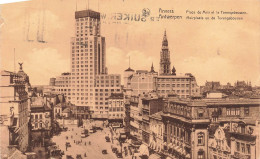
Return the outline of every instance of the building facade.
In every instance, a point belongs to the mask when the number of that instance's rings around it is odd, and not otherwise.
[[[131,96],[130,103],[130,133],[131,137],[135,137],[134,138],[141,141],[142,139],[142,131],[141,127],[142,121],[142,115],[141,98],[138,96]]]
[[[150,94],[146,94],[141,98],[142,116],[142,123],[141,127],[142,131],[142,141],[148,145],[150,141],[150,133],[151,135],[150,128],[150,121],[149,116],[150,116],[158,112],[162,111],[163,107],[163,98],[158,96],[156,93],[148,93]]]
[[[113,93],[121,93],[121,76],[118,74],[108,74],[108,71],[106,67],[106,46],[105,37],[101,37],[101,32],[100,13],[90,10],[83,10],[81,11],[75,11],[75,37],[71,37],[71,59],[70,57],[71,66],[70,73],[64,73],[56,78],[55,83],[55,92],[59,94],[64,94],[69,101],[77,106],[88,107],[89,110],[93,112],[92,118],[99,118],[108,119],[108,102],[106,99]]]
[[[45,104],[43,98],[40,97],[32,103],[31,108],[31,119],[32,131],[34,131],[43,130],[47,132],[45,133],[49,135],[51,128],[52,113],[52,109]]]
[[[163,112],[161,115],[164,126],[163,145],[162,153],[173,158],[211,159],[232,159],[245,158],[256,159],[260,157],[258,152],[259,146],[259,123],[260,115],[259,117],[260,108],[258,99],[228,99],[230,98],[208,99],[194,98],[190,100],[182,99],[172,96],[165,101]]]
[[[22,65],[20,63],[20,69],[18,73],[11,72],[7,71],[1,71],[1,84],[0,95],[1,101],[0,99],[1,109],[1,129],[7,129],[9,134],[8,137],[9,142],[7,146],[16,146],[20,151],[25,152],[29,145],[29,136],[28,131],[29,133],[28,124],[29,120],[30,104],[28,95],[27,88],[29,81],[29,77],[24,73],[22,69]]]
[[[161,111],[149,116],[150,122],[150,131],[149,146],[152,150],[160,154],[162,152],[164,141],[163,142],[164,129],[164,125],[162,119],[162,111]]]
[[[64,72],[66,73],[62,73],[59,77],[58,75],[57,77],[53,79],[53,78],[50,79],[50,83],[51,83],[53,87],[54,85],[55,93],[58,94],[64,94],[66,98],[72,94],[70,94],[71,92],[71,87],[70,89],[71,83],[71,73],[67,72]]]
[[[153,71],[141,70],[134,71],[134,70],[127,69],[126,71],[125,69],[125,75],[124,80],[128,82],[125,82],[125,89],[130,89],[131,93],[131,95],[136,96],[144,94],[156,90],[156,79],[158,75],[158,73]]]
[[[108,110],[109,108],[108,116],[108,120],[113,121],[121,121],[119,122],[123,123],[125,116],[125,107],[123,93],[112,93],[110,97],[108,99]]]
[[[200,94],[200,90],[195,78],[192,74],[188,73],[187,72],[184,76],[182,75],[176,75],[158,76],[157,79],[157,91],[160,96],[167,97],[167,95],[173,93],[177,94],[179,98],[188,98],[192,96],[196,96]]]

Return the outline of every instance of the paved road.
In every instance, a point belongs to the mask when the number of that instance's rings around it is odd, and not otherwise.
[[[81,138],[81,132],[84,128],[79,128],[75,126],[71,126],[73,127],[69,127],[68,131],[64,132],[63,132],[58,136],[54,136],[52,140],[52,141],[56,143],[61,150],[65,152],[65,154],[62,158],[66,158],[66,155],[70,155],[75,158],[77,154],[81,154],[82,158],[97,159],[95,158],[102,159],[110,159],[117,158],[113,152],[112,153],[111,147],[112,143],[110,142],[106,142],[105,137],[107,135],[111,136],[109,128],[106,128],[102,131],[98,130],[98,131],[85,138]],[[66,150],[65,143],[70,141],[71,147],[68,147],[67,152]],[[103,148],[107,150],[108,154],[102,154],[102,153]],[[120,147],[118,141],[115,141],[113,145],[118,145],[116,146]],[[73,142],[75,141],[76,142],[82,142],[78,144]],[[86,153],[87,157],[84,157],[84,153]],[[70,137],[68,138],[70,139],[66,139],[66,136]],[[91,143],[91,145],[89,145],[89,140]],[[86,146],[85,144],[86,141]]]

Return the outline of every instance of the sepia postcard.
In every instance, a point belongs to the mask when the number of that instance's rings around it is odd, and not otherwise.
[[[131,159],[260,159],[260,0],[108,0],[0,0],[0,64],[1,68],[0,85],[0,159],[114,159],[118,158]]]

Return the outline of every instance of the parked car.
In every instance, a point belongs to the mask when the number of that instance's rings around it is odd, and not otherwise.
[[[112,150],[113,153],[116,153],[117,152],[117,148],[113,147]]]
[[[81,134],[81,138],[85,138],[87,136],[85,134]]]
[[[117,158],[123,158],[122,153],[117,153]]]
[[[70,142],[66,142],[66,146],[68,147],[72,147],[71,146]]]
[[[103,151],[102,149],[102,154],[107,154],[107,150],[105,148]]]
[[[76,159],[82,159],[82,158],[81,154],[77,154],[76,157]]]
[[[117,148],[115,146],[113,149],[112,147],[112,152],[116,153],[117,152]]]
[[[75,159],[71,156],[73,155],[66,155],[66,159]]]
[[[105,136],[106,142],[110,142],[110,138],[107,136],[106,137]]]
[[[109,138],[105,140],[107,141],[105,142],[110,142],[110,138]]]

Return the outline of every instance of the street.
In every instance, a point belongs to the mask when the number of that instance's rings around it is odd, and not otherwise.
[[[114,139],[112,144],[112,140],[111,138],[111,142],[106,142],[105,137],[109,135],[110,139],[111,137],[111,133],[109,128],[104,128],[104,130],[99,130],[93,134],[89,134],[89,136],[85,138],[81,138],[81,132],[83,128],[75,126],[71,126],[73,127],[68,127],[68,130],[65,132],[60,132],[62,133],[58,136],[54,136],[52,139],[61,150],[64,151],[65,155],[63,155],[63,158],[66,158],[66,155],[71,155],[75,159],[78,154],[81,155],[83,159],[84,158],[95,159],[95,158],[104,159],[108,159],[117,158],[115,154],[112,152],[111,147],[112,145],[120,150],[120,146],[118,141]],[[70,142],[71,146],[67,148],[67,152],[66,149],[66,142]],[[102,154],[102,150],[107,150],[108,154]],[[85,156],[86,153],[86,158]]]

